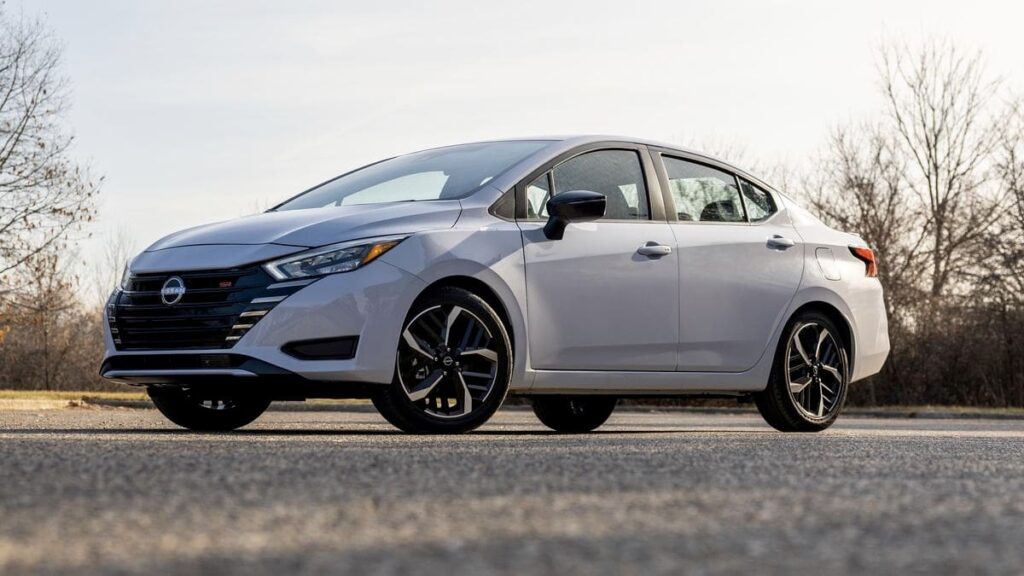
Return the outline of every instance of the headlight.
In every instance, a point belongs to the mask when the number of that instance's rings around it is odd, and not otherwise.
[[[318,276],[351,271],[364,266],[379,257],[404,240],[408,236],[390,236],[378,238],[358,240],[328,246],[270,262],[264,265],[264,269],[276,280],[285,280]]]
[[[121,290],[127,290],[131,277],[130,269],[128,263],[126,263],[123,270],[120,280],[119,286]]]

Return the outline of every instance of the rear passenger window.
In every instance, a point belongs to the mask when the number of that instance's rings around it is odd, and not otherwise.
[[[748,217],[751,222],[757,222],[765,220],[775,213],[777,210],[776,206],[770,194],[758,187],[744,180],[741,180],[741,188]]]
[[[697,163],[670,157],[663,157],[664,164],[679,221],[725,222],[744,222],[745,218],[743,205],[735,177],[729,173]]]
[[[576,190],[587,190],[605,195],[607,202],[605,219],[632,220],[649,220],[647,193],[643,172],[638,154],[634,151],[626,150],[599,150],[577,156],[557,166],[552,173],[556,194]]]

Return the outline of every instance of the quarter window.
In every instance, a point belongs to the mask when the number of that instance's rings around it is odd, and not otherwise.
[[[546,203],[551,196],[548,173],[544,173],[527,186],[526,192],[527,200],[527,215],[529,219],[544,218],[548,218]]]
[[[759,222],[767,219],[773,215],[777,210],[776,206],[770,194],[756,186],[744,180],[741,180],[741,188],[748,217],[751,222]]]
[[[721,222],[745,222],[744,209],[735,177],[729,173],[697,163],[670,157],[663,157],[671,191],[675,204],[678,219],[682,221]]]
[[[634,151],[626,150],[601,150],[582,154],[561,164],[553,170],[553,178],[555,193],[577,190],[587,190],[603,194],[607,199],[606,219],[625,220],[649,220],[649,210],[643,172],[638,154]]]

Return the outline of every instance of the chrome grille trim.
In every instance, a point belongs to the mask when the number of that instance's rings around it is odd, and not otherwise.
[[[288,296],[275,296],[271,297],[262,297],[253,299],[250,303],[254,304],[276,303],[285,299]]]

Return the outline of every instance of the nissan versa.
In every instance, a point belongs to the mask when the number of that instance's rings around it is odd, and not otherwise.
[[[859,237],[830,229],[790,199],[744,171],[701,154],[651,142],[597,136],[484,142],[438,148],[387,159],[339,176],[258,215],[187,229],[162,239],[134,258],[106,306],[104,377],[145,387],[158,409],[174,423],[194,430],[230,430],[254,421],[273,400],[368,397],[387,420],[405,432],[467,432],[488,421],[509,393],[530,397],[538,419],[556,431],[589,432],[605,422],[620,397],[697,394],[751,397],[768,424],[782,431],[820,431],[832,424],[842,409],[850,383],[879,372],[890,347],[876,257]]]

